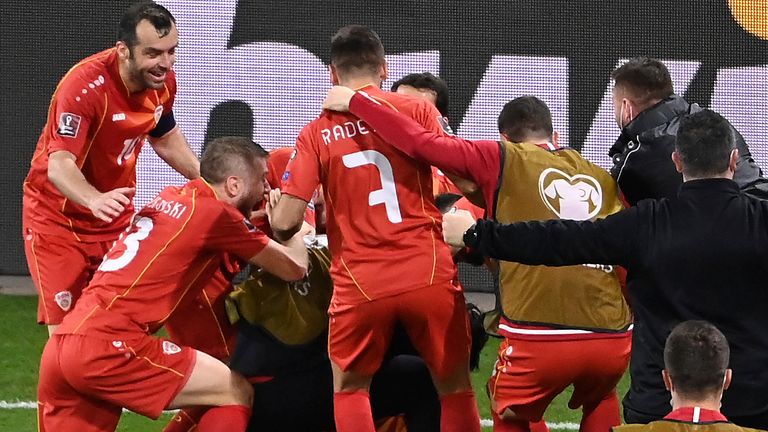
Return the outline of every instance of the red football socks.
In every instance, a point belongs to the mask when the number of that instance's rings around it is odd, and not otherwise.
[[[188,408],[185,408],[179,411],[170,421],[163,430],[163,432],[190,432],[196,427],[201,418],[210,407],[192,407]]]
[[[534,422],[529,423],[530,431],[533,432],[549,432],[549,430],[544,419],[543,419],[539,421],[534,423]]]
[[[212,407],[208,409],[199,421],[197,431],[200,432],[245,432],[251,413],[251,408],[241,405],[228,405],[226,406]]]
[[[338,392],[334,393],[334,413],[336,428],[337,432],[375,432],[370,403],[370,397],[368,392],[362,391],[355,391],[353,392]]]
[[[611,429],[611,427],[618,426],[621,422],[619,403],[615,389],[594,407],[584,406],[581,424],[580,431],[595,431],[602,430],[606,431]]]
[[[492,412],[493,422],[493,432],[526,432],[533,431],[533,427],[539,423],[530,423],[524,420],[511,420],[504,421],[494,412]]]
[[[479,432],[481,431],[479,414],[475,397],[473,392],[464,392],[445,395],[440,397],[441,405],[441,432]]]

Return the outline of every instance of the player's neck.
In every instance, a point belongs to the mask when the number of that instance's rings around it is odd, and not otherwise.
[[[339,78],[339,84],[346,87],[353,89],[357,89],[370,85],[381,89],[382,82],[378,76],[357,76],[355,77],[350,77],[343,79]]]
[[[708,410],[719,412],[721,404],[719,396],[704,399],[696,398],[687,398],[678,394],[674,394],[671,401],[673,410],[684,408],[697,407]]]
[[[144,88],[142,84],[135,81],[132,78],[128,68],[124,61],[119,61],[118,64],[119,74],[122,81],[129,93],[136,93],[143,90]]]

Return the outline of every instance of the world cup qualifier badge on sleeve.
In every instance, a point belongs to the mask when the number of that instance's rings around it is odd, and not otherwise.
[[[79,115],[74,114],[65,112],[60,115],[57,130],[57,134],[61,136],[67,137],[76,138],[79,131],[80,124],[82,119]]]

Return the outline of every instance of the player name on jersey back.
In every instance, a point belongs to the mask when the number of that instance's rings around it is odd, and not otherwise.
[[[336,125],[331,128],[326,128],[321,130],[322,142],[329,146],[332,141],[337,141],[354,137],[358,135],[365,135],[370,133],[370,130],[362,120],[355,121],[347,121],[342,124]]]

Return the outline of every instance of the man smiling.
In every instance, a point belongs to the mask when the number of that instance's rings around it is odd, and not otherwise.
[[[86,58],[70,69],[58,85],[51,99],[47,122],[40,136],[24,186],[23,227],[28,268],[39,291],[38,323],[48,324],[50,333],[75,303],[108,249],[128,226],[133,213],[132,198],[135,192],[137,158],[144,141],[148,140],[157,154],[178,172],[190,179],[199,177],[199,163],[175,121],[172,109],[176,91],[175,75],[172,68],[179,39],[175,19],[167,9],[152,2],[141,2],[130,7],[121,18],[116,46]]]

